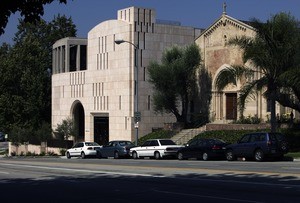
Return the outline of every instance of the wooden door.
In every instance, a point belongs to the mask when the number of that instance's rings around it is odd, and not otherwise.
[[[236,120],[237,118],[237,93],[227,93],[225,94],[226,96],[226,119],[229,120]]]

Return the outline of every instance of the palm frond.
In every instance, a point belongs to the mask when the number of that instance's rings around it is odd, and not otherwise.
[[[255,98],[257,90],[257,84],[261,81],[259,80],[255,80],[251,82],[247,82],[242,88],[239,93],[239,98],[238,102],[241,115],[243,115],[243,111],[244,111],[246,103],[252,98],[253,99]]]

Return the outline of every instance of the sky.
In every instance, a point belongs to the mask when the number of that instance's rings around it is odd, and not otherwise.
[[[156,10],[156,18],[164,20],[179,21],[184,26],[190,26],[198,28],[207,28],[221,16],[223,11],[223,3],[226,2],[227,7],[226,9],[227,15],[240,20],[249,20],[253,18],[256,18],[264,22],[273,15],[279,12],[285,12],[289,13],[297,19],[300,20],[300,0],[72,0],[68,0],[67,4],[60,4],[56,1],[49,5],[46,5],[44,15],[42,18],[47,21],[52,21],[57,14],[65,15],[72,18],[73,22],[77,28],[77,37],[81,37],[86,38],[89,31],[98,24],[104,21],[117,18],[117,11],[124,8],[135,6],[145,8],[151,8]],[[17,30],[18,20],[20,17],[19,13],[15,13],[9,18],[9,22],[5,30],[5,34],[0,36],[0,45],[4,42],[13,44],[13,38]]]

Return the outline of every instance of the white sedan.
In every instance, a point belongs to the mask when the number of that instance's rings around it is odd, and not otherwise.
[[[176,157],[177,151],[184,146],[180,145],[176,145],[172,140],[166,139],[150,139],[152,140],[147,140],[142,146],[131,148],[130,151],[132,158],[136,159],[142,157],[154,157],[155,159],[159,159],[165,157]]]
[[[69,160],[72,157],[79,157],[84,158],[87,156],[96,156],[99,154],[99,150],[101,147],[98,143],[94,142],[78,142],[71,148],[66,151],[66,156]]]

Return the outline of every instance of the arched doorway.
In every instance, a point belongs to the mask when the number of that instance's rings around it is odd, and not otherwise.
[[[73,108],[73,112],[72,112],[75,129],[76,141],[84,141],[85,131],[85,117],[83,105],[82,106],[81,102],[78,101],[74,103]]]

